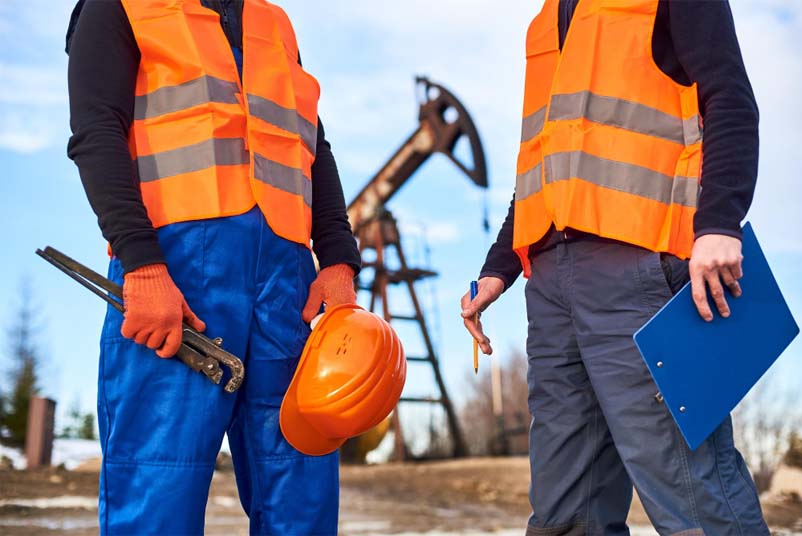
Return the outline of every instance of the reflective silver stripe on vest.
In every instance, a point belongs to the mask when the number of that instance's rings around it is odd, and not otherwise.
[[[305,203],[308,207],[312,207],[312,182],[306,178],[301,170],[290,167],[268,159],[254,152],[254,174],[256,179],[278,189],[294,195],[298,195],[303,197]]]
[[[250,161],[242,139],[238,138],[228,138],[226,139],[211,139],[196,144],[146,156],[138,156],[137,161],[138,172],[140,182],[148,182],[218,166],[235,165],[248,165]]]
[[[544,124],[546,113],[546,107],[544,107],[523,119],[522,135],[521,142],[524,143],[534,138],[542,131]]]
[[[690,145],[700,142],[702,137],[698,116],[684,121],[654,108],[638,103],[611,97],[597,95],[588,91],[578,93],[553,95],[548,120],[571,120],[584,118],[590,121],[620,128],[664,139],[684,145]]]
[[[143,120],[186,109],[209,102],[232,104],[238,104],[237,96],[239,89],[236,83],[223,80],[209,76],[204,76],[176,86],[162,87],[146,95],[136,96],[135,101],[134,120]]]
[[[516,181],[515,200],[519,202],[524,200],[533,195],[539,193],[542,189],[542,164],[539,164],[532,169],[524,173],[518,175]]]
[[[299,114],[296,110],[285,108],[269,100],[259,96],[253,95],[248,95],[248,101],[250,114],[270,124],[289,132],[299,135],[309,150],[314,154],[316,153],[317,139],[317,125],[313,124]]]
[[[683,129],[685,137],[685,145],[689,146],[703,141],[703,128],[702,128],[699,116],[695,116],[683,121]]]
[[[639,166],[600,158],[580,151],[551,154],[545,158],[545,183],[550,184],[574,178],[583,180],[602,187],[639,196],[668,205],[674,204],[696,208],[700,190],[698,178],[688,177],[673,177]]]

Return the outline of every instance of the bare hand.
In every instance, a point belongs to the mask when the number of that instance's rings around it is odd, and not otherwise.
[[[475,299],[471,300],[470,293],[466,293],[461,300],[462,311],[461,315],[463,318],[465,327],[479,344],[482,351],[485,355],[491,355],[493,351],[489,340],[483,332],[482,325],[479,319],[480,314],[491,304],[497,300],[503,292],[505,287],[504,281],[499,278],[493,277],[483,277],[478,282],[478,292]]]
[[[722,317],[726,318],[730,316],[730,310],[725,297],[724,286],[728,288],[734,297],[740,297],[742,293],[738,280],[742,278],[742,245],[740,240],[729,236],[712,234],[702,236],[694,243],[689,266],[692,288],[692,294],[694,302],[701,317],[706,321],[711,322],[714,317],[707,296],[708,286],[716,307]]]

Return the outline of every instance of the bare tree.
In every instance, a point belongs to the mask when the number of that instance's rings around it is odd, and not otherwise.
[[[492,367],[484,366],[478,378],[471,372],[465,379],[468,391],[467,400],[461,409],[460,416],[469,452],[474,455],[525,454],[528,450],[528,439],[525,433],[528,427],[529,417],[527,404],[528,390],[526,378],[527,360],[523,353],[513,349],[505,359],[500,359],[496,381],[496,391],[494,400],[494,381]],[[511,435],[505,432],[516,432]]]
[[[799,397],[796,393],[778,388],[771,377],[758,385],[755,389],[739,406],[733,414],[736,444],[750,467],[759,493],[770,489],[773,477],[788,451],[795,433],[802,429],[802,410],[799,405]]]
[[[783,462],[786,466],[802,469],[802,436],[796,431],[791,434],[788,449],[784,457]]]

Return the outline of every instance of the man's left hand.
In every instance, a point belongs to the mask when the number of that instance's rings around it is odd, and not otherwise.
[[[707,296],[708,286],[715,305],[722,317],[726,318],[730,316],[730,310],[725,297],[724,286],[728,288],[734,297],[740,297],[742,293],[738,280],[743,276],[742,267],[742,242],[736,238],[724,235],[711,234],[699,237],[694,243],[689,266],[692,288],[692,296],[698,311],[702,318],[709,323],[714,317]]]
[[[303,320],[308,324],[319,312],[321,307],[324,303],[329,307],[345,304],[351,304],[356,303],[356,295],[353,280],[355,276],[354,268],[346,264],[337,264],[321,270],[314,282],[310,286],[308,299],[302,313]]]

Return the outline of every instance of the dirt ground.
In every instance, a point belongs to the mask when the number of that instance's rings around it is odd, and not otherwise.
[[[471,534],[522,534],[528,512],[528,467],[526,458],[474,459],[416,464],[393,464],[378,466],[347,466],[342,468],[342,483],[340,533],[344,536],[438,534],[458,535]],[[0,534],[11,536],[49,535],[54,534],[77,536],[97,534],[95,500],[99,475],[92,471],[53,470],[31,471],[0,470]],[[207,513],[207,534],[231,536],[247,533],[247,522],[238,502],[233,473],[225,471],[215,473]],[[802,534],[802,503],[789,500],[764,503],[766,516],[778,535]],[[638,501],[629,516],[634,536],[655,535]]]

